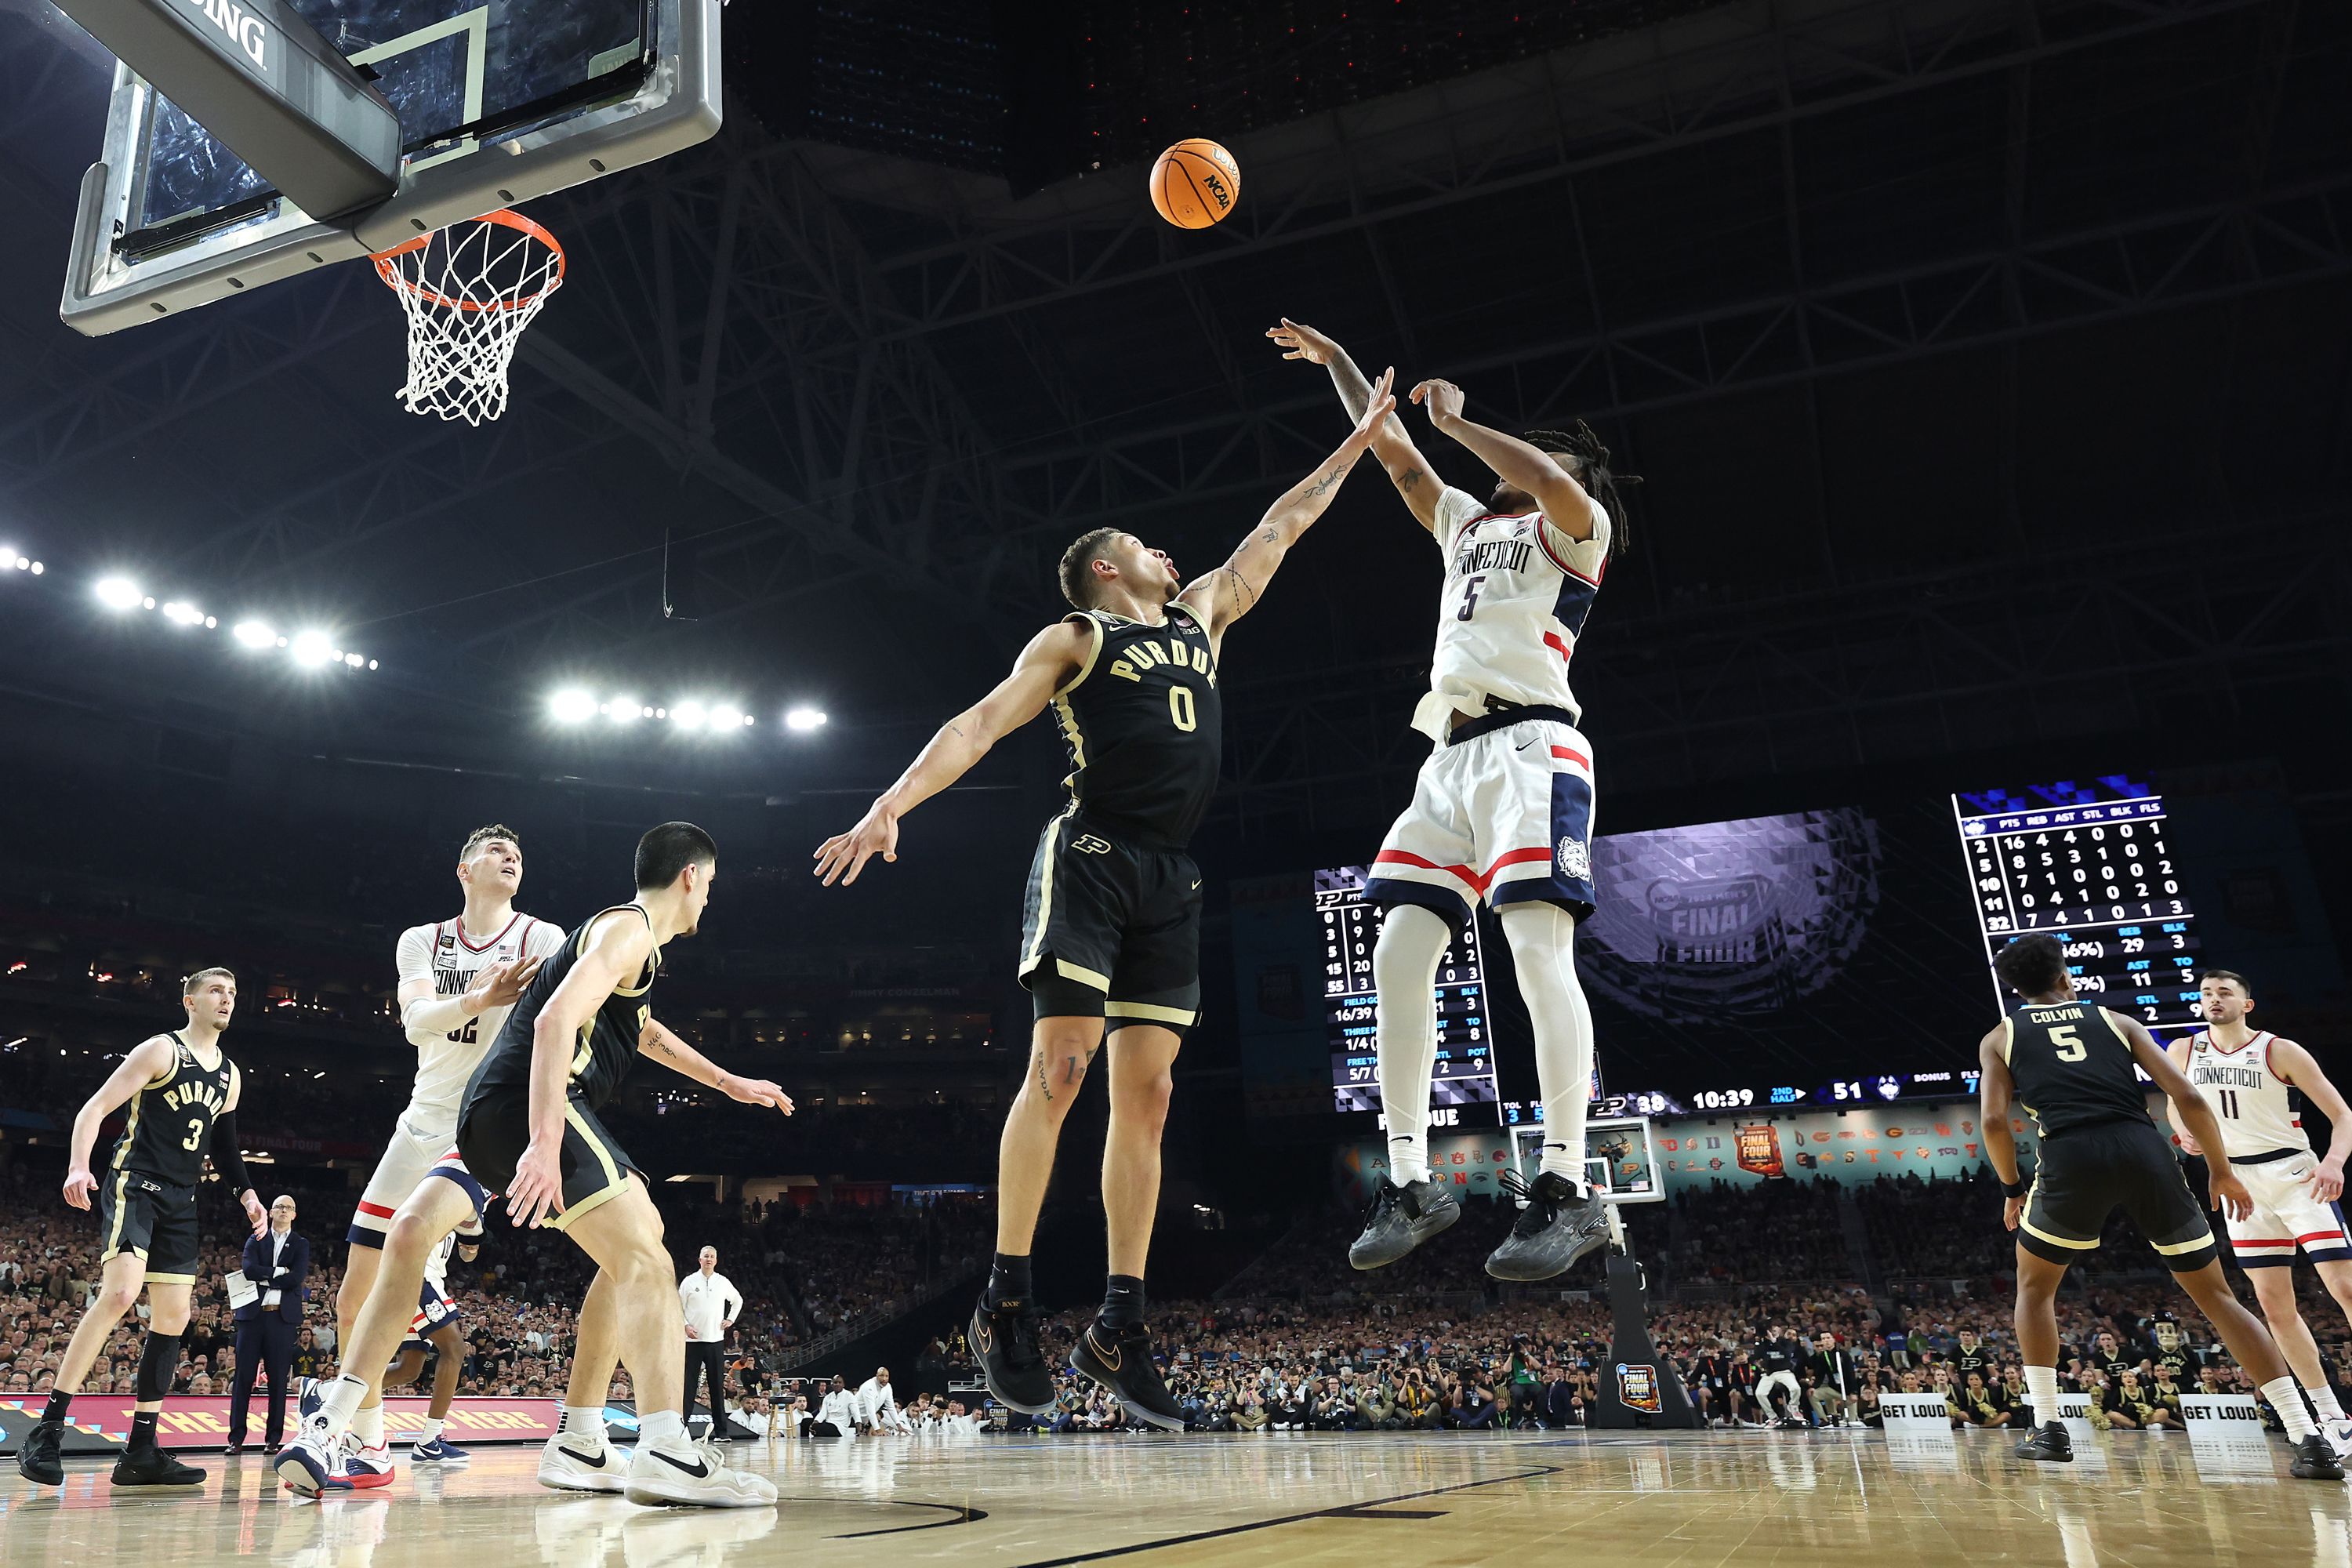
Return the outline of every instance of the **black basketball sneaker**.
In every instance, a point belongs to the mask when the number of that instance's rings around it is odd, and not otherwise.
[[[118,1458],[110,1478],[113,1485],[123,1487],[190,1487],[201,1485],[206,1478],[205,1470],[182,1463],[153,1443],[128,1447]]]
[[[2062,1422],[2053,1421],[2038,1426],[2032,1434],[2016,1445],[2013,1451],[2018,1458],[2044,1462],[2071,1463],[2074,1458],[2069,1432]]]
[[[60,1450],[63,1425],[61,1421],[44,1420],[37,1423],[27,1435],[17,1460],[17,1468],[24,1478],[37,1485],[60,1485],[63,1479]]]
[[[1047,1415],[1055,1408],[1053,1376],[1041,1353],[1034,1303],[1024,1300],[1005,1300],[992,1308],[985,1295],[976,1306],[967,1333],[992,1397],[1013,1409],[1033,1416]]]
[[[1132,1418],[1164,1430],[1184,1430],[1187,1419],[1169,1394],[1153,1363],[1148,1331],[1140,1325],[1115,1331],[1097,1320],[1082,1333],[1068,1360],[1071,1367],[1109,1390]]]
[[[1610,1238],[1608,1205],[1597,1192],[1589,1191],[1580,1196],[1570,1180],[1553,1173],[1540,1173],[1532,1184],[1507,1167],[1497,1177],[1506,1191],[1528,1200],[1507,1239],[1488,1257],[1485,1269],[1491,1277],[1510,1281],[1536,1282],[1560,1275],[1583,1258],[1607,1245]]]
[[[1402,1186],[1383,1178],[1366,1213],[1363,1230],[1349,1250],[1350,1267],[1362,1271],[1380,1268],[1402,1258],[1423,1242],[1451,1227],[1461,1217],[1461,1205],[1447,1187],[1429,1178]]]
[[[2346,1473],[2325,1436],[2313,1432],[2296,1445],[2290,1472],[2296,1479],[2328,1480],[2342,1480]]]

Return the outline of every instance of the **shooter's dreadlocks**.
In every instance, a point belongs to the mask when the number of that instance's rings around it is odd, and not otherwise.
[[[1579,418],[1570,431],[1531,430],[1521,437],[1540,450],[1573,459],[1575,478],[1608,512],[1612,527],[1609,554],[1612,560],[1629,552],[1632,533],[1619,487],[1641,484],[1641,476],[1613,474],[1609,466],[1610,452],[1589,425]]]

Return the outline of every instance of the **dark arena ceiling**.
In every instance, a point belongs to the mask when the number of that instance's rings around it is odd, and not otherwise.
[[[650,691],[718,681],[767,710],[814,700],[836,718],[825,749],[730,773],[730,788],[877,787],[929,725],[973,697],[1055,605],[1051,564],[1076,533],[1112,522],[1205,569],[1344,428],[1321,374],[1281,361],[1261,333],[1285,312],[1334,331],[1370,366],[1458,379],[1483,416],[1517,427],[1588,417],[1635,473],[1635,552],[1616,566],[1578,668],[1616,801],[1927,758],[2137,733],[2179,741],[2207,713],[2290,753],[2345,715],[2347,484],[2352,466],[2352,7],[2278,0],[1782,0],[1779,3],[1015,5],[738,3],[729,13],[730,122],[707,147],[533,205],[571,251],[572,280],[525,339],[509,415],[478,431],[398,408],[399,313],[353,265],[101,341],[76,337],[55,316],[78,179],[99,143],[110,60],[38,0],[1,0],[0,531],[77,580],[121,568],[215,604],[328,616],[384,668],[324,697],[95,624],[82,602],[1,584],[0,654],[15,701],[165,710],[174,722],[404,761],[624,773],[646,763],[548,737],[544,697],[567,679]],[[1228,832],[1351,832],[1377,818],[1418,752],[1402,722],[1425,664],[1434,560],[1376,474],[1360,474],[1229,650]],[[1149,158],[1188,133],[1223,140],[1245,172],[1241,211],[1201,234],[1161,225],[1144,198]],[[1018,763],[1031,784],[1055,767],[1042,733]]]

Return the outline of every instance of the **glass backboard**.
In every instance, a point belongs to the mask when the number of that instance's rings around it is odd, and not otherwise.
[[[404,156],[398,191],[384,205],[331,225],[312,219],[128,68],[119,66],[100,163],[86,175],[62,313],[68,323],[93,336],[153,320],[289,276],[394,246],[426,232],[658,158],[709,137],[720,125],[719,0],[289,0],[290,5],[374,83],[400,116]]]

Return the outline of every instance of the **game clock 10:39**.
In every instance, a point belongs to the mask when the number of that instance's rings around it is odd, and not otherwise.
[[[2039,931],[2063,941],[2076,989],[2085,999],[2154,1026],[2191,1025],[2198,1019],[2199,943],[2195,919],[2170,841],[2164,799],[2152,785],[2124,774],[1954,795],[1953,808],[1988,963],[2012,939]],[[1994,981],[2004,1009],[2011,1000]]]

